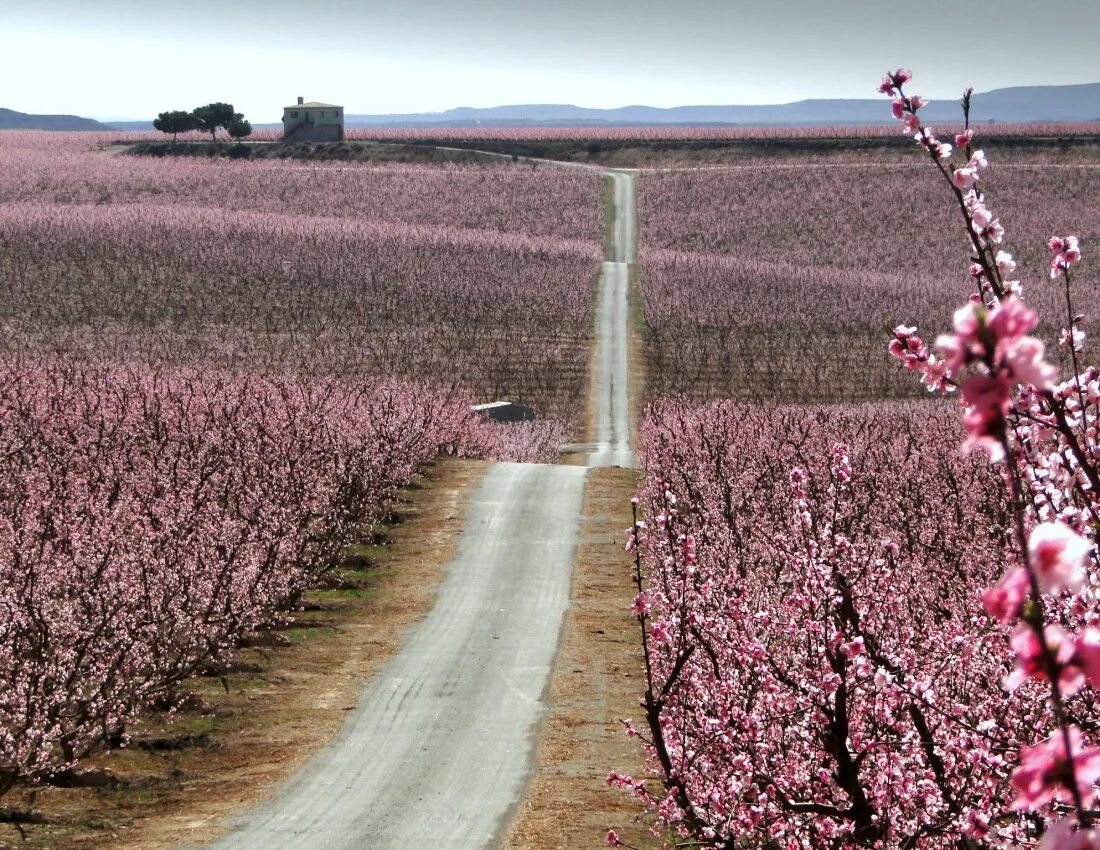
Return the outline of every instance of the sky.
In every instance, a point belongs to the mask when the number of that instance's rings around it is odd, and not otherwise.
[[[565,103],[594,107],[780,103],[812,97],[871,97],[882,71],[904,64],[916,73],[914,90],[935,98],[955,98],[967,84],[980,91],[1007,86],[1100,82],[1099,0],[922,0],[918,4],[845,0],[377,0],[0,0],[0,107],[35,113],[68,113],[107,119],[148,119],[167,109],[188,109],[212,101],[229,101],[255,123],[276,122],[296,96],[343,105],[348,113],[420,112],[526,103]]]

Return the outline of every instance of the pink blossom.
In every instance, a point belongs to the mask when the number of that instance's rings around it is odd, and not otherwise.
[[[971,128],[955,136],[955,143],[957,147],[964,148],[972,142],[974,136],[974,132]]]
[[[1081,254],[1078,237],[1074,236],[1059,237],[1055,236],[1049,240],[1049,245],[1052,255],[1050,276],[1053,279],[1058,277],[1071,266],[1079,262],[1081,258]]]
[[[1034,628],[1030,624],[1022,623],[1016,627],[1009,641],[1015,655],[1015,668],[1004,682],[1006,690],[1013,691],[1029,680],[1048,681],[1045,653]],[[1042,631],[1047,650],[1051,653],[1059,671],[1058,682],[1064,694],[1069,696],[1077,692],[1084,683],[1085,679],[1082,670],[1072,664],[1074,653],[1074,645],[1070,635],[1061,626],[1049,625]]]
[[[1087,627],[1076,639],[1074,643],[1072,662],[1082,671],[1089,684],[1094,688],[1100,689],[1100,629],[1093,627]]]
[[[898,89],[912,78],[911,72],[904,69],[899,69],[892,73],[888,72],[884,74],[878,87],[877,91],[884,94],[893,95]]]
[[[1004,347],[1005,360],[1009,366],[1014,377],[1018,380],[1042,390],[1050,390],[1057,380],[1058,370],[1056,366],[1044,360],[1045,346],[1041,341],[1033,337],[1024,337]]]
[[[930,392],[945,393],[953,392],[955,388],[951,381],[951,376],[946,363],[930,354],[924,366],[921,382]]]
[[[1011,344],[1036,327],[1038,323],[1038,314],[1033,310],[1029,308],[1019,298],[1011,297],[1003,300],[990,310],[987,319],[987,324],[996,336],[999,343]]]
[[[1035,745],[1022,747],[1020,753],[1020,764],[1012,774],[1011,783],[1018,793],[1012,807],[1018,810],[1034,810],[1045,803],[1058,799],[1066,799],[1063,789],[1064,778],[1071,771],[1081,797],[1086,800],[1093,799],[1093,785],[1100,776],[1100,749],[1083,747],[1081,732],[1075,727],[1069,727],[1070,748],[1067,752],[1061,731],[1057,731],[1049,738]]]
[[[985,450],[993,461],[1003,457],[1002,437],[1004,425],[1004,417],[1010,407],[1012,386],[1004,376],[998,375],[977,374],[969,377],[962,385],[963,402],[969,407],[962,420],[968,435],[963,451],[969,452],[977,448]]]
[[[1082,351],[1085,338],[1085,333],[1075,327],[1071,332],[1067,327],[1061,330],[1059,345],[1063,348],[1069,349],[1072,345],[1072,350],[1078,352]]]
[[[1100,846],[1100,831],[1096,828],[1083,828],[1076,826],[1071,818],[1064,817],[1046,827],[1045,831],[1038,844],[1039,850],[1097,850]]]
[[[961,190],[970,188],[978,181],[979,177],[976,168],[968,164],[954,170],[952,176],[952,182],[956,188]]]
[[[952,374],[959,374],[965,367],[969,358],[969,350],[963,339],[957,335],[940,335],[936,340],[935,345],[948,371]]]
[[[994,220],[992,214],[983,206],[978,205],[972,212],[972,219],[978,229],[984,231],[991,225]]]
[[[1001,623],[1009,623],[1019,616],[1021,607],[1028,597],[1030,586],[1027,570],[1021,567],[1008,571],[996,585],[983,591],[982,596],[983,605],[988,613]]]
[[[971,358],[983,354],[979,338],[981,304],[971,303],[956,309],[953,318],[954,335],[942,335],[937,338],[935,345],[952,374],[959,374],[965,367]]]
[[[1029,562],[1044,593],[1056,593],[1063,589],[1079,590],[1085,579],[1084,562],[1092,547],[1091,543],[1060,522],[1046,522],[1038,525],[1032,530],[1028,540]]]

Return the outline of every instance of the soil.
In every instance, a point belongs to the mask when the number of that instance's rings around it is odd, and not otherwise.
[[[639,805],[625,791],[607,786],[604,779],[611,770],[643,776],[643,759],[638,741],[627,737],[620,720],[640,717],[639,698],[643,689],[638,625],[629,608],[635,592],[631,580],[631,559],[624,550],[625,530],[631,525],[630,500],[637,485],[637,471],[618,468],[595,468],[589,471],[583,506],[581,538],[574,567],[571,604],[548,693],[549,711],[541,729],[539,750],[527,792],[502,843],[507,850],[584,850],[603,847],[607,831],[613,827],[627,843],[643,848],[657,846],[638,819]]]
[[[430,610],[436,588],[464,525],[464,494],[482,478],[488,463],[445,459],[429,467],[423,480],[408,491],[398,509],[400,522],[388,528],[386,545],[359,547],[367,569],[349,577],[350,589],[312,592],[306,599],[308,610],[296,614],[292,626],[276,632],[266,646],[240,651],[231,675],[194,681],[192,705],[172,717],[155,713],[136,726],[130,747],[87,760],[81,767],[94,770],[108,769],[121,782],[116,788],[63,788],[15,789],[2,800],[6,809],[36,814],[46,824],[0,824],[0,848],[100,848],[104,850],[154,850],[210,840],[229,813],[268,794],[341,727],[346,711],[353,707],[365,681],[395,650],[404,630]]]

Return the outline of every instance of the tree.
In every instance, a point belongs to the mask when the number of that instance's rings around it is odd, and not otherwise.
[[[187,132],[196,128],[196,120],[192,113],[182,110],[173,110],[160,113],[153,123],[156,130],[173,135],[173,141],[176,141],[177,134]]]
[[[211,133],[212,139],[216,140],[216,132],[219,127],[226,128],[238,116],[232,104],[215,102],[196,108],[192,114],[198,130]]]
[[[963,436],[931,406],[871,414],[899,418],[872,428],[842,417],[868,413],[745,411],[716,403],[695,413],[671,401],[652,405],[642,438],[646,482],[639,497],[653,528],[635,518],[627,546],[636,552],[634,580],[645,674],[644,726],[626,728],[642,740],[659,784],[612,773],[608,782],[631,790],[656,816],[655,830],[684,839],[673,846],[728,850],[752,846],[806,850],[854,848],[953,850],[1036,845],[1049,850],[1100,848],[1100,723],[1100,642],[1095,599],[1100,505],[1100,373],[1083,362],[1085,339],[1071,284],[1082,250],[1077,236],[1053,235],[1048,273],[1066,310],[1060,345],[1072,371],[1064,380],[1036,336],[1040,315],[1028,305],[983,180],[988,157],[974,146],[969,89],[963,95],[964,128],[948,142],[938,139],[918,115],[926,99],[903,90],[913,74],[901,68],[884,76],[878,91],[893,98],[893,114],[930,159],[963,219],[971,295],[954,314],[952,330],[929,347],[910,326],[896,326],[888,348],[932,393],[961,396]],[[963,456],[988,454],[991,470]],[[611,830],[608,845],[629,847]],[[834,434],[856,438],[829,446]]]
[[[238,113],[228,125],[227,130],[230,136],[237,140],[239,145],[241,140],[251,135],[252,129],[250,122]]]

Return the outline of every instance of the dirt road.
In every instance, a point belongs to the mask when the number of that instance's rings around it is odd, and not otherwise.
[[[371,682],[345,727],[275,798],[244,817],[218,847],[250,850],[438,847],[477,848],[486,846],[502,827],[526,776],[542,692],[551,667],[567,600],[585,472],[578,467],[497,463],[490,469],[468,507],[467,527],[430,615],[413,629],[399,651]]]
[[[630,447],[631,412],[628,395],[629,313],[628,308],[629,264],[635,261],[634,181],[632,176],[621,172],[609,172],[613,182],[613,201],[614,211],[610,261],[603,263],[595,325],[598,329],[595,387],[597,405],[596,426],[596,444],[588,459],[588,467],[617,466],[631,468],[635,466],[634,454]]]
[[[528,779],[547,686],[569,597],[586,474],[583,466],[493,464],[471,499],[463,537],[429,616],[410,630],[401,648],[371,682],[341,732],[269,801],[239,816],[215,847],[236,850],[384,850],[414,847],[471,850],[492,846],[500,837]],[[597,443],[588,466],[633,466],[627,381],[627,263],[634,259],[633,179],[615,172],[613,261],[604,264],[597,315]]]

